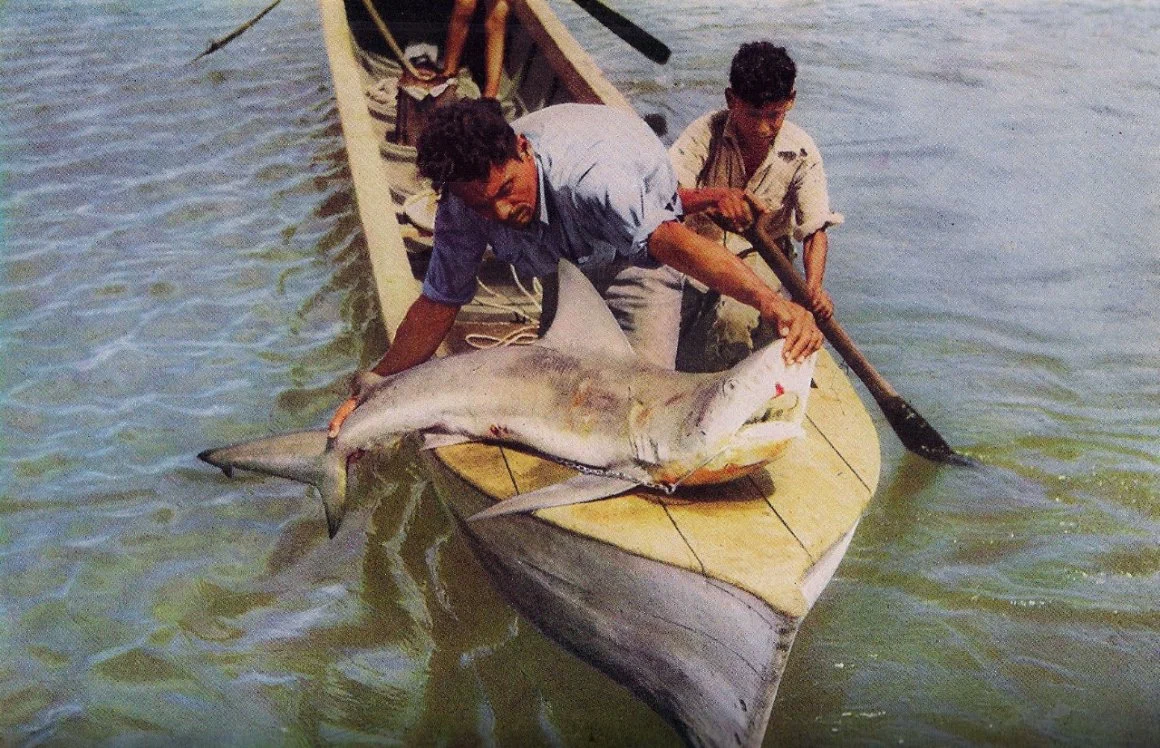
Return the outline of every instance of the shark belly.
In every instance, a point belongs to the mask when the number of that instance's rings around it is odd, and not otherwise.
[[[658,483],[670,486],[680,485],[697,486],[725,483],[747,476],[761,469],[783,454],[790,445],[790,439],[766,445],[752,446],[723,452],[698,465],[688,461],[672,462],[650,471],[652,478]]]

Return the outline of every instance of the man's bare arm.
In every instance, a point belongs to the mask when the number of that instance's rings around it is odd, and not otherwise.
[[[678,193],[684,210],[688,213],[709,212],[719,219],[728,230],[742,231],[750,227],[758,217],[768,212],[768,206],[759,198],[750,192],[739,188],[719,187],[685,188],[678,188]]]
[[[803,247],[803,262],[805,270],[805,278],[809,296],[806,300],[808,306],[817,319],[822,320],[829,319],[833,314],[833,301],[823,286],[828,248],[828,238],[825,229],[821,229],[806,237]]]
[[[395,338],[387,352],[371,371],[381,376],[388,376],[410,368],[426,361],[434,354],[454,323],[459,307],[444,304],[419,296],[409,309],[398,329]],[[341,404],[330,421],[328,431],[330,438],[336,436],[342,424],[360,402],[357,393]]]

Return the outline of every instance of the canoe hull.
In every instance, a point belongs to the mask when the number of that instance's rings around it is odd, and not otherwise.
[[[650,560],[524,514],[468,524],[464,519],[495,501],[450,470],[430,451],[424,457],[440,494],[497,589],[516,610],[553,641],[622,684],[669,722],[688,745],[761,745],[786,661],[801,619],[778,611],[752,594],[688,570]]]

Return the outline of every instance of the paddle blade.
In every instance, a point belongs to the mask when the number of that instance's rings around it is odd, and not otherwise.
[[[955,451],[933,427],[908,403],[900,396],[884,397],[878,401],[883,413],[903,445],[909,450],[925,458],[935,462],[964,466],[977,466],[979,461]]]
[[[670,49],[662,42],[617,12],[597,0],[572,0],[580,7],[587,12],[596,20],[649,59],[659,64],[666,64],[671,54]]]

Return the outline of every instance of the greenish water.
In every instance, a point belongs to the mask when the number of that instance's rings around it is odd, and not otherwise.
[[[352,519],[336,542],[324,542],[320,506],[295,484],[258,478],[227,481],[192,457],[208,445],[321,423],[343,393],[342,378],[383,349],[313,2],[285,2],[252,31],[206,61],[185,62],[257,9],[233,3],[15,2],[0,6],[0,659],[0,740],[15,744],[136,743],[672,744],[672,732],[629,695],[537,634],[496,596],[410,453],[380,455],[364,466]],[[822,146],[834,202],[848,222],[833,232],[828,282],[845,326],[886,376],[949,439],[986,463],[979,471],[938,468],[903,453],[881,419],[884,479],[843,564],[797,638],[769,730],[767,744],[1157,744],[1160,620],[1160,301],[1160,132],[1160,12],[1151,6],[1086,3],[699,3],[680,6],[634,0],[616,6],[674,48],[669,66],[653,67],[572,8],[552,3],[640,111],[665,113],[672,137],[696,115],[717,103],[735,43],[764,35],[786,43],[799,65],[799,101],[792,115]]]

